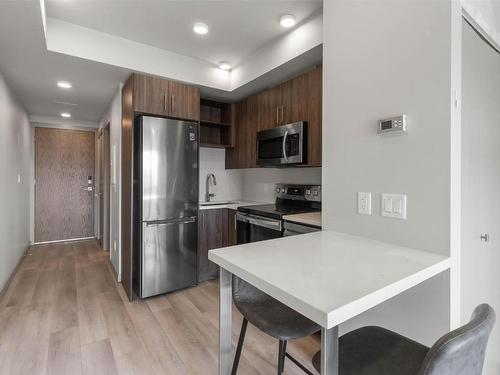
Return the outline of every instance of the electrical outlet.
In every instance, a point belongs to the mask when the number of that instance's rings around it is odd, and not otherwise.
[[[371,193],[369,192],[358,192],[358,214],[370,215],[372,214],[371,207]]]

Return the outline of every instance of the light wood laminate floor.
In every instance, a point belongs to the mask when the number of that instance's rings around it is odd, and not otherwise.
[[[142,301],[129,303],[120,284],[116,283],[108,262],[109,253],[100,251],[95,241],[82,242],[32,247],[18,268],[10,285],[0,302],[0,374],[100,375],[127,374],[217,374],[218,326],[218,282],[208,282],[186,290]],[[249,326],[238,374],[276,374],[277,341]],[[312,337],[290,343],[289,352],[309,367],[312,355],[320,348],[317,338]],[[233,340],[235,346],[241,324],[241,316],[234,307]],[[303,374],[288,359],[284,374]]]

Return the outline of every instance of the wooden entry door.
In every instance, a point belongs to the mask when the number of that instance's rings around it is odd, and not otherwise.
[[[95,155],[94,150],[94,132],[45,128],[35,128],[35,242],[59,241],[73,239],[94,237],[93,215]],[[89,184],[89,175],[92,180]]]

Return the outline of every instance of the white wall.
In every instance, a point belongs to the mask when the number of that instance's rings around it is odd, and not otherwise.
[[[0,183],[0,205],[1,209],[0,220],[0,290],[4,288],[10,276],[29,245],[30,239],[30,205],[32,174],[33,142],[33,132],[27,114],[13,97],[2,76],[0,74],[0,173],[2,183]]]
[[[450,1],[432,2],[411,1],[399,2],[342,2],[324,1],[323,125],[323,224],[326,228],[355,234],[388,242],[450,255],[450,162],[451,86],[451,34],[452,6]],[[342,329],[347,330],[360,325],[379,324],[428,344],[432,343],[450,328],[450,301],[449,274],[443,274],[347,323]],[[382,192],[408,194],[408,217],[406,221],[380,217],[380,196]],[[408,134],[403,136],[377,135],[377,119],[405,113],[408,118]],[[373,216],[364,216],[356,214],[356,195],[358,191],[372,192]]]
[[[208,173],[214,173],[218,185],[211,187],[211,192],[215,192],[216,196],[210,199],[214,201],[236,200],[242,198],[242,186],[243,178],[241,170],[225,170],[225,149],[205,148],[200,148],[199,159],[200,160],[199,167],[199,198],[200,202],[205,201],[206,183],[206,177]]]
[[[263,168],[247,169],[243,170],[243,188],[242,197],[244,200],[258,202],[274,202],[274,187],[276,183],[317,184],[321,184],[321,167],[314,168]]]
[[[122,101],[122,84],[121,84],[114,96],[107,111],[100,122],[100,127],[104,127],[108,122],[110,125],[110,147],[111,161],[110,192],[110,259],[113,267],[118,277],[118,281],[121,281],[121,244],[120,240],[121,236],[121,154]]]
[[[500,264],[500,201],[496,197],[500,189],[500,55],[479,37],[471,27],[464,22],[463,31],[463,79],[462,120],[462,238],[461,265],[461,298],[462,322],[466,323],[477,304],[488,302],[496,311],[500,313],[500,274],[497,269]],[[500,327],[497,322],[489,341],[484,372],[485,375],[500,374]],[[490,236],[490,242],[482,242],[479,236],[487,232]]]

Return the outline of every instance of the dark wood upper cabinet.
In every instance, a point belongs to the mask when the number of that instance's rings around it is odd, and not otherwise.
[[[169,116],[168,97],[168,81],[160,78],[144,75],[134,74],[131,78],[133,83],[134,101],[134,111],[137,112],[162,116]]]
[[[259,126],[259,101],[257,96],[251,96],[245,100],[236,104],[235,109],[234,123],[233,125],[235,134],[234,137],[234,148],[226,150],[226,168],[231,169],[252,168],[257,167],[256,162],[256,137]]]
[[[322,160],[322,68],[321,66],[307,73],[308,94],[307,99],[307,105],[308,137],[308,166],[321,166]]]
[[[199,88],[192,86],[156,77],[139,74],[133,74],[130,79],[132,79],[134,84],[134,112],[181,119],[198,121],[200,116],[200,95]]]
[[[264,130],[283,125],[300,121],[307,121],[307,161],[306,166],[321,166],[322,122],[322,68],[318,67],[277,86],[247,98],[236,105],[234,149],[226,151],[226,168],[231,169],[256,167],[256,135],[258,131]]]
[[[200,92],[198,88],[193,86],[183,84],[178,82],[168,81],[168,88],[170,116],[177,118],[183,119],[200,120]]]
[[[234,147],[226,149],[226,169],[233,169],[244,168],[245,159],[246,155],[245,154],[246,150],[244,145],[246,141],[246,125],[247,105],[246,101],[241,101],[243,102],[236,103],[234,107],[234,121],[233,125],[234,137],[233,136]]]
[[[280,125],[283,125],[300,121],[308,121],[309,117],[308,109],[310,105],[309,89],[308,82],[309,77],[308,74],[303,74],[282,84],[281,89],[282,94],[281,121]]]
[[[257,144],[256,137],[259,130],[259,97],[255,95],[250,97],[246,101],[246,116],[245,139],[245,149],[243,157],[244,161],[244,168],[252,168],[257,167],[256,160],[257,156],[256,155]]]
[[[265,91],[255,96],[258,98],[259,123],[258,130],[264,130],[272,128],[281,125],[282,121],[282,114],[281,110],[282,94],[281,85]]]

